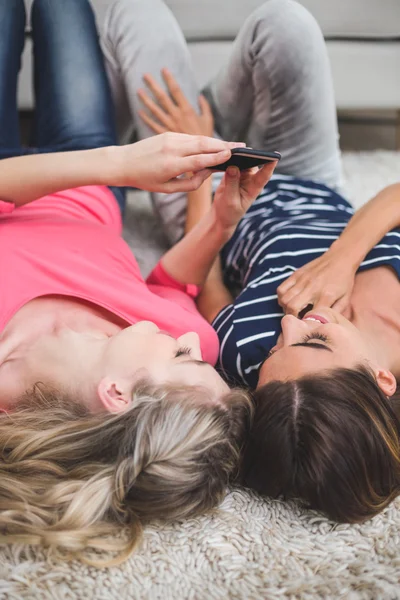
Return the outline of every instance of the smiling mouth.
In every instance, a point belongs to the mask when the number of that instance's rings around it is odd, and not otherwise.
[[[305,321],[311,321],[318,322],[322,324],[326,324],[330,322],[325,318],[320,315],[314,314],[306,314],[308,315],[304,316],[302,320]]]

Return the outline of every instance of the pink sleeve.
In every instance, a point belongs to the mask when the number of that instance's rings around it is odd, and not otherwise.
[[[0,215],[3,214],[8,214],[14,211],[15,207],[14,203],[8,202],[7,202],[0,200]]]
[[[199,295],[201,291],[201,287],[194,284],[183,284],[179,282],[166,272],[160,261],[153,270],[148,277],[146,281],[150,285],[158,285],[176,289],[185,293],[191,297],[195,298]]]

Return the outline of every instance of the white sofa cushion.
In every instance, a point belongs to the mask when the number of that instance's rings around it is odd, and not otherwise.
[[[308,8],[318,21],[326,37],[385,38],[400,38],[400,0],[300,0],[301,4]],[[219,40],[234,39],[242,23],[253,10],[264,3],[264,0],[166,0],[177,18],[188,40],[192,41],[203,40]]]

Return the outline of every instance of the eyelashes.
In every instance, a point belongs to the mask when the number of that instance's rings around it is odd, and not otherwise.
[[[302,343],[306,343],[311,340],[315,340],[316,339],[324,342],[328,344],[329,342],[329,338],[325,335],[321,333],[317,332],[314,332],[307,335],[302,339]]]
[[[186,355],[190,356],[191,354],[191,348],[190,348],[186,346],[178,349],[175,354],[175,358]]]
[[[330,341],[328,337],[324,334],[318,332],[314,332],[309,334],[308,334],[301,339],[301,343],[305,344],[306,343],[312,340],[318,340],[323,342],[328,345],[330,344]],[[277,350],[270,350],[267,355],[266,360],[274,354]]]

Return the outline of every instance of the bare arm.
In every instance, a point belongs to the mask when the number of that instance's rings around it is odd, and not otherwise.
[[[359,267],[361,263],[370,250],[382,239],[386,233],[400,225],[400,182],[387,187],[380,192],[366,204],[356,212],[339,238],[332,246],[333,251],[341,252],[345,256],[351,257],[351,261]]]
[[[221,261],[218,255],[211,269],[209,275],[197,300],[197,305],[200,312],[205,319],[210,323],[211,323],[223,308],[233,302],[233,297],[224,283]]]
[[[17,206],[26,204],[48,194],[67,189],[87,185],[101,185],[132,186],[151,191],[158,191],[168,193],[176,191],[192,191],[198,188],[210,174],[208,168],[230,157],[230,149],[236,145],[204,136],[197,136],[173,133],[166,133],[126,146],[101,148],[89,150],[24,156],[0,161],[0,198],[5,201],[12,202]],[[193,174],[188,178],[182,179],[178,176],[188,172]]]
[[[301,268],[285,281],[278,289],[278,301],[287,313],[297,315],[309,304],[313,304],[314,308],[318,306],[330,306],[342,312],[347,307],[353,288],[355,275],[360,265],[368,253],[384,236],[387,232],[400,225],[400,183],[387,187],[356,212],[340,236],[325,254]]]
[[[260,170],[256,169],[240,173],[236,167],[229,167],[215,194],[212,206],[200,220],[162,259],[162,263],[166,271],[177,280],[185,284],[204,285],[208,274],[219,252],[232,235],[238,223],[272,175],[275,165],[268,164]]]
[[[198,114],[184,96],[177,82],[166,68],[163,72],[164,81],[169,91],[169,97],[150,74],[145,76],[145,82],[158,104],[142,89],[138,95],[149,112],[141,111],[141,115],[144,121],[157,133],[170,130],[188,133],[201,133],[205,135],[212,135],[214,127],[213,116],[210,108],[204,96],[199,96],[199,103],[200,113]],[[197,301],[199,311],[210,323],[220,311],[233,300],[229,291],[224,284],[220,258],[217,253]],[[210,178],[200,188],[188,194],[185,233],[189,234],[210,211],[212,204],[212,183]],[[191,238],[186,234],[186,241]],[[205,243],[209,242],[206,238]]]

